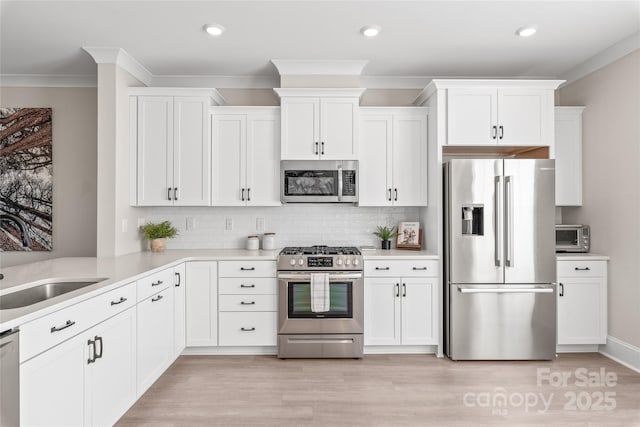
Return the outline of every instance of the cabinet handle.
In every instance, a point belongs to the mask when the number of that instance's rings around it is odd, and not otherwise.
[[[241,301],[241,303],[239,304],[244,305],[254,305],[257,303],[254,301],[249,302]]]
[[[492,127],[492,134],[491,138],[495,140],[497,137],[497,126],[495,125],[493,126]]]
[[[406,289],[406,284],[404,283],[402,284],[403,288],[403,295],[401,296],[405,297],[407,296]]]
[[[318,155],[318,142],[315,142],[315,153],[313,154]]]
[[[241,327],[241,331],[255,331],[256,328],[255,327],[247,328]]]
[[[412,269],[415,271],[426,271],[427,269],[427,267],[413,267]]]
[[[158,295],[157,297],[151,299],[151,302],[156,302],[162,299],[163,297],[162,295]]]
[[[162,284],[164,282],[161,280],[156,281],[158,282],[153,282],[152,281],[151,286],[157,286]]]
[[[385,271],[390,270],[390,267],[386,266],[388,267],[375,267],[375,270],[381,271],[379,270]]]
[[[394,200],[397,201],[398,201],[398,192],[397,188],[394,189],[395,195]]]
[[[400,284],[396,283],[396,295],[394,296],[399,297],[400,293],[399,289],[399,285]]]
[[[245,284],[241,284],[240,287],[243,288],[255,288],[256,285],[254,284],[248,284],[250,285]]]
[[[171,189],[170,186],[167,190],[167,198],[168,200],[172,200],[171,197]]]
[[[110,304],[111,306],[118,305],[128,300],[124,297],[119,297],[121,298],[117,301],[111,301]]]
[[[392,190],[390,187],[388,190],[389,195],[388,193],[388,201],[392,201]]]
[[[178,272],[176,272],[174,273],[177,278],[177,284],[176,282],[175,287],[177,287],[181,286],[181,274]]]
[[[87,341],[87,345],[92,347],[91,353],[92,353],[87,361],[87,364],[90,364],[95,362],[96,358],[96,352],[95,341],[90,339]]]
[[[100,352],[96,355],[94,359],[97,359],[102,358],[103,354],[103,341],[102,337],[96,336],[95,338],[95,342],[98,343],[99,341],[100,345]]]
[[[562,297],[564,296],[564,287],[563,283],[559,283],[560,289],[560,291],[559,296]]]
[[[247,201],[251,201],[250,194],[250,190],[251,192],[250,188],[247,188]]]
[[[241,267],[240,270],[243,271],[254,271],[255,269],[255,267],[248,267],[250,268]]]
[[[499,139],[502,140],[504,136],[504,128],[502,125],[500,126],[499,127],[500,132]]]
[[[244,192],[245,194],[245,190],[243,187],[241,190],[241,201],[245,202],[243,201],[245,201]]]
[[[321,155],[324,155],[325,154],[324,147],[325,143],[323,142],[321,142]]]
[[[178,200],[178,187],[174,187],[174,200]]]
[[[55,327],[51,327],[51,333],[61,331],[75,325],[76,322],[74,321],[68,320],[65,324],[64,326],[59,327],[53,326]]]
[[[579,267],[575,267],[574,270],[577,271],[590,271],[590,268],[588,267],[582,267],[584,268]]]

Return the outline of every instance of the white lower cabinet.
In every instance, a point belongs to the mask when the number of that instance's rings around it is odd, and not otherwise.
[[[438,345],[437,322],[437,288],[438,282],[436,261],[423,261],[395,260],[393,261],[365,261],[364,310],[364,346],[425,345]],[[389,276],[395,272],[403,272],[414,276]],[[366,271],[378,272],[379,276],[367,276]]]
[[[22,363],[20,369],[21,391],[21,426],[52,426],[113,425],[136,400],[135,356],[136,352],[136,308],[132,307],[80,334]]]
[[[177,358],[186,347],[186,278],[186,267],[184,263],[174,267],[174,281],[173,285],[174,295],[174,355]]]
[[[173,330],[173,287],[168,287],[138,303],[137,310],[137,392],[139,397],[151,386],[174,360]]]
[[[218,326],[217,322],[218,312],[217,300],[218,296],[217,285],[217,261],[195,261],[186,263],[186,346],[190,347],[199,346],[218,346]]]
[[[557,344],[564,345],[605,344],[607,335],[607,261],[560,261],[558,263],[558,296],[557,319]]]

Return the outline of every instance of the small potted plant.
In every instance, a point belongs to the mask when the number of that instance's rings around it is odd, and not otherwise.
[[[145,239],[150,241],[150,247],[152,252],[163,252],[166,248],[166,239],[175,237],[178,233],[177,229],[168,221],[164,221],[160,223],[148,223],[140,227],[142,234]]]
[[[381,239],[381,249],[389,250],[391,246],[391,242],[390,240],[398,235],[397,231],[394,226],[390,228],[386,226],[378,226],[376,231],[372,233],[377,236]]]

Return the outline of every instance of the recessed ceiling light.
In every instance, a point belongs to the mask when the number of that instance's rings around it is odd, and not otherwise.
[[[219,36],[225,31],[225,27],[219,24],[208,24],[204,25],[203,29],[210,35],[213,36]]]
[[[520,28],[516,30],[516,34],[519,36],[523,37],[527,37],[531,36],[535,34],[537,30],[537,27],[531,25],[527,25],[527,26],[520,27]]]
[[[381,30],[381,27],[377,25],[369,25],[361,28],[360,33],[366,37],[374,37],[378,35]]]

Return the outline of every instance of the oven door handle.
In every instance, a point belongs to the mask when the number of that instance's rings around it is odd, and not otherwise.
[[[281,273],[277,275],[279,279],[292,280],[311,280],[311,273]],[[356,273],[334,274],[329,274],[329,280],[331,281],[345,279],[361,279],[364,275],[360,272]]]

